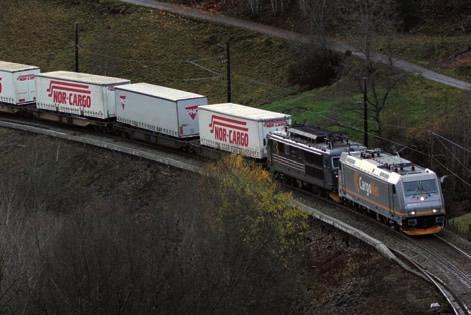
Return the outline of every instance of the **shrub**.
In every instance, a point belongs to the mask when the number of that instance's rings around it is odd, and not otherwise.
[[[288,71],[288,83],[299,85],[300,89],[303,90],[311,89],[331,84],[336,81],[342,68],[342,59],[340,55],[326,48],[323,48],[316,45],[311,45],[307,46],[299,46],[294,48],[294,55],[297,61],[291,65]]]

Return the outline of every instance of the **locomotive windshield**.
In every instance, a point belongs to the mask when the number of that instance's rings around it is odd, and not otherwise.
[[[404,190],[406,197],[421,194],[428,194],[437,193],[438,191],[437,184],[435,179],[431,179],[429,180],[425,180],[408,182],[404,182],[403,184],[404,186]]]

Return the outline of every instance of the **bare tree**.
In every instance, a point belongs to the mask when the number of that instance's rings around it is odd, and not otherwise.
[[[327,40],[328,33],[329,29],[332,25],[333,19],[337,16],[338,4],[339,4],[337,0],[327,1],[329,0],[298,0],[299,6],[304,15],[308,18],[309,24],[309,30],[310,34],[314,39],[317,44],[324,49],[328,49]]]
[[[247,0],[252,16],[258,16],[260,12],[261,8],[262,1],[260,0]]]
[[[448,200],[453,200],[458,203],[453,207],[449,207],[451,213],[458,213],[464,210],[471,210],[469,197],[471,193],[471,94],[468,94],[462,107],[457,109],[450,115],[444,119],[441,127],[429,134],[430,138],[429,148],[430,156],[430,164],[433,168],[446,176],[444,182]]]
[[[242,310],[260,313],[287,313],[295,306],[304,303],[304,287],[299,285],[297,268],[301,268],[306,216],[288,204],[289,195],[279,192],[266,171],[256,167],[250,167],[240,158],[217,165],[209,171],[219,175],[207,178],[189,176],[171,192],[168,203],[162,203],[162,196],[151,197],[152,207],[130,211],[124,198],[112,195],[106,198],[89,195],[86,203],[66,213],[51,213],[48,202],[23,203],[23,180],[31,181],[28,177],[13,178],[4,176],[0,180],[0,187],[12,187],[11,194],[0,195],[0,215],[3,224],[10,211],[9,224],[0,229],[0,302],[7,309],[29,314],[45,313],[60,314],[92,313],[99,314],[238,313]],[[43,161],[39,154],[37,167],[47,169],[47,163],[61,168],[60,163]],[[40,183],[48,188],[50,178],[38,176]],[[40,211],[32,211],[31,205],[41,206]]]
[[[337,12],[337,0],[330,1],[324,0],[299,0],[298,4],[308,22],[308,31],[311,39],[308,44],[299,45],[294,47],[294,54],[297,61],[290,66],[288,78],[289,82],[300,85],[302,90],[305,88],[310,89],[334,83],[343,66],[341,56],[330,49],[328,38],[328,33]]]
[[[356,44],[365,58],[361,68],[356,76],[358,80],[360,89],[363,94],[363,78],[367,79],[368,94],[367,98],[370,112],[376,127],[373,131],[380,136],[383,135],[382,114],[387,106],[392,92],[404,76],[402,73],[394,67],[394,37],[396,29],[394,1],[390,0],[386,1],[362,0],[358,0],[351,4],[349,8],[349,13],[354,21],[353,34],[352,34]],[[377,62],[379,58],[388,60],[386,67]]]
[[[276,15],[277,15],[284,12],[288,7],[291,3],[291,1],[289,0],[270,0],[270,2],[273,14]]]

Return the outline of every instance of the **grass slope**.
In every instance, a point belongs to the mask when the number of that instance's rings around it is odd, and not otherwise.
[[[401,131],[405,136],[410,136],[439,123],[441,119],[462,103],[465,93],[459,90],[441,85],[415,76],[407,76],[392,93],[387,106],[382,115],[384,127],[387,133]],[[353,79],[347,76],[335,84],[324,88],[308,91],[297,95],[291,96],[263,105],[263,108],[273,110],[285,112],[292,114],[297,122],[308,122],[349,133],[359,139],[360,133],[353,130],[353,128],[363,130],[362,96]],[[343,128],[339,125],[344,125],[351,128]],[[374,128],[374,122],[370,122]]]
[[[154,10],[130,6],[113,1],[101,1],[101,5],[93,2],[75,1],[29,0],[9,0],[0,2],[0,37],[4,43],[10,44],[0,46],[0,59],[37,65],[45,71],[58,70],[74,70],[74,23],[79,21],[81,32],[80,71],[128,78],[135,82],[142,81],[198,92],[209,96],[211,102],[216,103],[226,101],[225,62],[225,43],[231,37],[233,38],[232,55],[234,79],[233,94],[236,102],[250,104],[258,104],[273,100],[294,92],[285,79],[290,60],[287,44],[273,39],[244,31],[197,22]]]
[[[246,31],[193,21],[166,13],[128,5],[112,0],[104,0],[97,2],[54,0],[9,0],[0,2],[0,37],[6,45],[0,46],[0,59],[39,65],[44,71],[59,70],[72,70],[74,61],[74,23],[79,21],[81,28],[80,71],[128,78],[135,82],[143,81],[182,89],[207,95],[211,103],[226,102],[225,61],[225,42],[232,37],[233,83],[233,101],[240,103],[293,114],[298,122],[305,121],[327,127],[340,129],[354,136],[360,135],[351,130],[339,128],[337,121],[355,128],[362,127],[361,106],[361,97],[356,81],[347,75],[334,85],[294,95],[297,89],[286,81],[288,68],[294,61],[287,43]],[[384,124],[388,133],[393,134],[399,131],[410,134],[416,133],[418,128],[429,127],[461,103],[463,92],[408,75],[390,97],[391,104],[383,114]]]
[[[386,54],[398,57],[440,73],[469,82],[471,82],[471,51],[469,43],[471,42],[471,34],[458,32],[449,34],[442,33],[438,30],[428,30],[427,32],[405,33],[397,33],[392,37],[377,35],[373,43],[374,48]],[[342,35],[336,39],[347,42],[354,46],[358,47],[358,43],[353,38]]]
[[[456,217],[450,220],[453,224],[457,225],[460,229],[464,231],[468,231],[469,227],[471,227],[471,213],[467,213],[458,217]]]

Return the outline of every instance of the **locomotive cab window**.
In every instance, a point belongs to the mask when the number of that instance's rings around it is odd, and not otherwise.
[[[403,183],[405,196],[408,197],[416,195],[437,193],[438,191],[437,184],[435,179],[431,179],[427,180],[421,180],[417,181],[405,182]]]
[[[332,168],[334,169],[338,169],[340,164],[340,157],[332,157],[331,162],[332,160]]]

